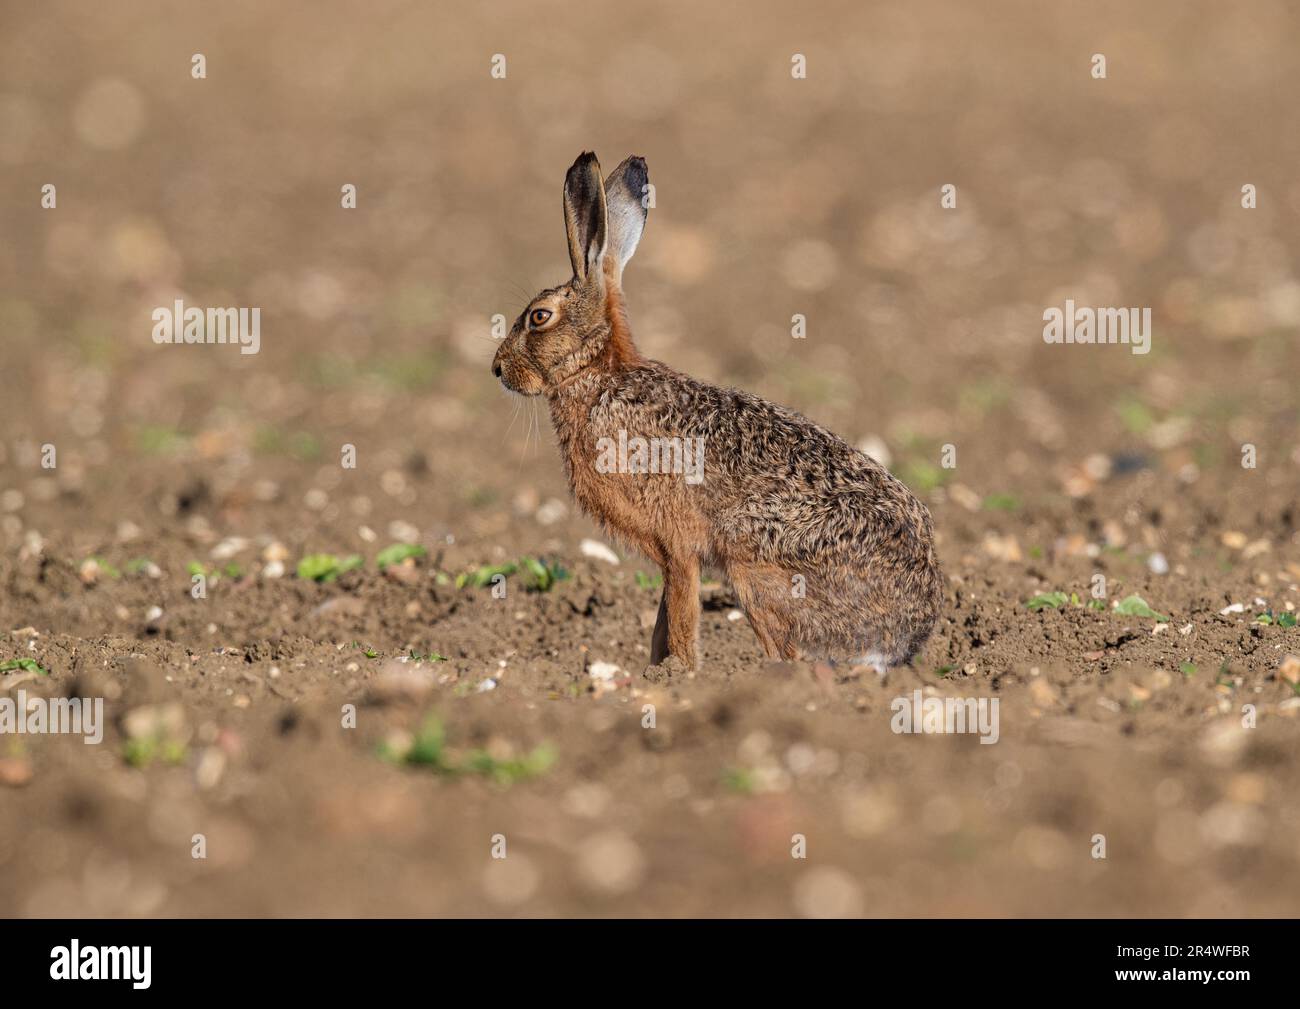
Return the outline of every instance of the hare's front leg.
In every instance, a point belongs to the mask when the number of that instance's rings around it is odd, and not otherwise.
[[[670,558],[663,568],[664,587],[651,645],[651,665],[659,665],[669,654],[679,659],[690,669],[696,668],[698,632],[700,610],[699,591],[699,563],[697,558],[691,557],[686,559]]]
[[[668,592],[666,586],[662,593],[655,625],[652,636],[650,665],[659,665],[669,655],[668,644],[668,630],[667,607]]]

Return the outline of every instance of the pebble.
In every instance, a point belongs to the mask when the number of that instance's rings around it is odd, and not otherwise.
[[[416,544],[421,537],[418,528],[411,523],[403,520],[394,520],[388,524],[387,532],[393,539],[405,544]]]
[[[210,556],[215,560],[229,560],[247,548],[248,542],[244,537],[232,536],[221,541],[212,550]]]
[[[1279,674],[1282,679],[1291,684],[1300,684],[1300,657],[1293,655],[1288,655],[1279,666]]]
[[[551,498],[539,507],[535,513],[535,517],[538,523],[545,526],[553,525],[563,520],[568,512],[568,506],[558,498]]]
[[[589,677],[594,680],[601,681],[613,681],[621,670],[617,664],[600,661],[590,663],[587,670]]]
[[[1250,559],[1261,554],[1271,551],[1271,543],[1266,539],[1260,539],[1248,543],[1242,550],[1243,559]]]
[[[1169,565],[1164,553],[1157,552],[1150,555],[1147,562],[1148,569],[1154,574],[1159,575],[1167,574],[1169,570]]]
[[[26,785],[32,780],[33,772],[31,762],[25,757],[10,756],[0,758],[0,785],[11,787],[21,787]]]
[[[281,541],[273,541],[265,547],[262,553],[262,559],[268,563],[288,561],[290,553],[287,547]]]
[[[196,781],[200,789],[209,790],[215,787],[220,781],[226,767],[226,755],[219,747],[209,747],[204,749],[195,771]]]
[[[620,564],[620,560],[616,553],[608,546],[602,542],[589,538],[581,540],[580,551],[585,556],[615,565]]]

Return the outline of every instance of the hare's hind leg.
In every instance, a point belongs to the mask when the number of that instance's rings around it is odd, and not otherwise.
[[[730,565],[726,572],[736,591],[739,602],[767,658],[791,661],[799,659],[799,650],[794,641],[793,629],[795,625],[788,610],[793,597],[789,595],[790,583],[785,572],[779,569],[754,565]]]

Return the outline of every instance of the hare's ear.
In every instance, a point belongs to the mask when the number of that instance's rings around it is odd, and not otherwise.
[[[607,216],[605,195],[598,160],[592,152],[585,152],[579,156],[566,175],[563,204],[569,252],[575,278],[580,282],[601,278],[601,260],[605,253],[607,232]]]
[[[615,284],[620,284],[624,267],[635,251],[644,229],[647,213],[644,195],[648,181],[648,171],[644,157],[630,156],[617,167],[605,182],[609,239],[607,258],[605,266]]]

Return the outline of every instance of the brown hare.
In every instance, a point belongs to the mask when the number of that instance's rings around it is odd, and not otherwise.
[[[930,633],[944,594],[929,511],[880,464],[801,415],[741,391],[714,387],[642,357],[632,343],[622,290],[622,276],[644,230],[647,169],[642,157],[629,157],[604,181],[595,154],[583,153],[567,172],[562,200],[573,279],[535,296],[494,355],[493,372],[514,393],[546,396],[571,488],[581,508],[661,567],[664,587],[651,644],[652,665],[673,655],[691,669],[697,665],[700,565],[712,565],[726,574],[766,655],[786,659],[815,655],[847,658],[884,669],[910,660]]]

